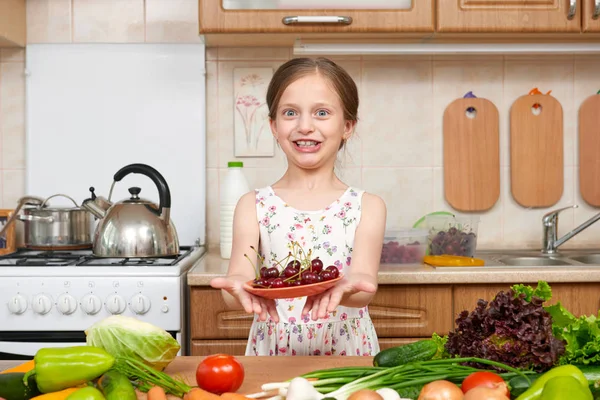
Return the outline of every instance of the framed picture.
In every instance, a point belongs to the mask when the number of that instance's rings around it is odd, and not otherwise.
[[[9,227],[3,237],[0,237],[0,255],[9,254],[15,252],[16,248],[16,236],[15,223],[13,222]],[[14,210],[10,209],[0,209],[0,229],[2,229],[7,222],[10,216]]]

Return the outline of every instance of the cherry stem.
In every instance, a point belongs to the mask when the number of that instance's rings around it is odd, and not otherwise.
[[[260,273],[256,266],[248,256],[245,252],[244,257],[248,259],[253,267],[253,268],[255,271],[256,275],[256,279],[260,278]]]

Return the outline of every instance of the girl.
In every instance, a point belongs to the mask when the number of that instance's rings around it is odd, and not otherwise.
[[[345,184],[335,175],[334,168],[338,151],[342,149],[353,133],[357,121],[358,93],[356,85],[346,71],[328,59],[295,58],[285,63],[276,71],[268,88],[267,97],[271,131],[288,160],[288,169],[281,179],[273,185],[245,194],[237,204],[234,217],[232,254],[226,278],[213,279],[210,286],[223,290],[223,296],[228,306],[256,314],[247,344],[246,355],[374,355],[379,352],[378,340],[367,307],[377,289],[377,277],[385,227],[386,207],[381,198]],[[244,290],[243,284],[255,277],[254,265],[245,257],[255,254],[251,247],[258,249],[267,267],[275,266],[290,253],[292,242],[297,242],[305,252],[312,251],[312,258],[319,257],[325,267],[335,265],[344,276],[334,287],[319,295],[293,299],[268,300],[254,296]]]

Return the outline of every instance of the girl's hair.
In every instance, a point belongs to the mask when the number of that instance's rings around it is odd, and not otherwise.
[[[356,84],[347,72],[343,68],[326,58],[320,57],[315,59],[307,58],[295,58],[288,61],[279,67],[273,76],[268,88],[266,98],[269,111],[269,117],[273,120],[276,118],[278,106],[282,95],[286,88],[295,81],[305,76],[316,73],[322,76],[329,81],[333,88],[340,98],[344,109],[344,119],[355,122],[358,120],[357,113],[359,104],[358,91]]]

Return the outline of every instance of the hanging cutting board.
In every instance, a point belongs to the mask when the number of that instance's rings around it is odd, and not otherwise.
[[[563,160],[563,113],[561,105],[552,95],[525,95],[518,98],[512,105],[510,115],[510,139],[511,189],[513,197],[517,203],[524,207],[550,207],[559,201],[563,192],[564,169]]]
[[[579,111],[579,180],[581,196],[589,205],[596,207],[600,207],[600,94],[588,97],[582,104]]]
[[[454,209],[461,211],[484,211],[490,209],[497,202],[500,191],[499,132],[498,111],[494,104],[484,98],[462,98],[454,101],[446,108],[443,119],[444,175],[444,188],[446,200]]]

